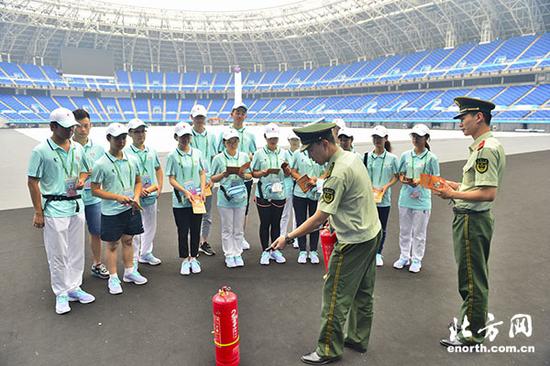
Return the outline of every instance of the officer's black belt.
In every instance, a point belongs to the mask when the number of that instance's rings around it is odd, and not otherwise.
[[[478,211],[473,210],[469,209],[453,207],[453,212],[456,214],[479,214],[484,213],[489,211],[489,209]]]
[[[49,195],[43,194],[42,197],[46,199],[44,206],[45,211],[47,206],[50,202],[55,201],[70,201],[77,200],[81,198],[81,195],[70,196],[58,195]],[[74,203],[76,203],[75,212],[79,212],[80,208],[78,201]]]

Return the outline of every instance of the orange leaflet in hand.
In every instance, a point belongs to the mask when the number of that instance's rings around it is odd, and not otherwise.
[[[301,176],[296,182],[299,186],[301,190],[305,193],[309,191],[312,187],[313,186],[310,178],[309,178],[306,173],[305,175]]]
[[[193,214],[205,214],[206,212],[205,204],[201,197],[197,195],[193,195],[191,201]]]
[[[419,183],[422,187],[433,190],[438,189],[445,183],[446,183],[446,180],[442,177],[425,174],[421,174],[420,177],[420,183]]]

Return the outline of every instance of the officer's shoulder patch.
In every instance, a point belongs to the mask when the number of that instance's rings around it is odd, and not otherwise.
[[[481,174],[485,173],[488,169],[489,165],[489,163],[488,159],[484,158],[478,158],[477,160],[476,158],[475,168],[477,172]]]
[[[333,202],[335,197],[335,193],[334,189],[330,188],[323,188],[322,200],[326,203],[329,204]]]

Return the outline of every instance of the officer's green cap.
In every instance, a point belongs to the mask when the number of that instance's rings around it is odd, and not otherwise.
[[[454,102],[459,108],[459,114],[454,117],[454,119],[458,119],[462,116],[468,113],[475,112],[482,112],[489,113],[496,107],[492,102],[479,99],[475,98],[465,97],[455,97]]]
[[[322,121],[324,122],[316,122],[307,126],[293,129],[294,133],[301,139],[302,144],[301,151],[305,151],[310,145],[324,138],[326,138],[332,134],[332,129],[337,125],[334,123],[329,123]]]

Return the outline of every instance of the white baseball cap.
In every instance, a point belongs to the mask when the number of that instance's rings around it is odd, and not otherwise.
[[[293,129],[291,129],[287,138],[289,140],[293,139],[297,139],[300,140],[300,138],[291,130]]]
[[[107,127],[106,131],[106,135],[110,135],[114,137],[117,137],[123,134],[127,134],[128,133],[128,129],[123,124],[119,123],[112,123]]]
[[[236,130],[232,128],[229,128],[225,130],[223,134],[223,140],[228,140],[235,137],[239,138],[239,135]]]
[[[279,138],[280,131],[278,126],[274,123],[268,123],[264,128],[264,134],[267,139],[274,138]]]
[[[375,135],[380,137],[384,137],[388,136],[388,131],[385,127],[381,125],[378,125],[374,127],[374,128],[371,135],[373,136]]]
[[[342,129],[346,128],[345,121],[341,118],[335,118],[337,119],[333,119],[332,123],[335,123],[337,126],[338,127]]]
[[[80,124],[76,120],[73,113],[69,109],[63,108],[57,108],[50,113],[50,122],[56,122],[61,126],[65,128],[69,128],[74,126],[78,126]]]
[[[194,118],[198,116],[202,116],[206,117],[207,116],[207,112],[206,108],[203,105],[197,104],[192,108],[190,115],[191,113],[191,117]]]
[[[353,137],[355,136],[350,128],[341,128],[338,133],[338,137],[342,136]]]
[[[426,125],[422,124],[417,124],[412,128],[411,133],[412,134],[416,134],[420,136],[423,136],[431,134],[429,129]]]
[[[237,109],[241,108],[245,109],[246,112],[248,109],[247,105],[242,102],[239,103],[235,103],[232,108],[232,112],[233,111]]]
[[[191,135],[192,133],[192,128],[190,124],[183,122],[178,122],[180,123],[176,124],[174,132],[178,137],[180,137],[187,134]]]
[[[143,121],[137,118],[133,118],[135,119],[131,119],[128,123],[128,130],[135,129],[136,129],[142,126],[147,127],[147,124]]]

